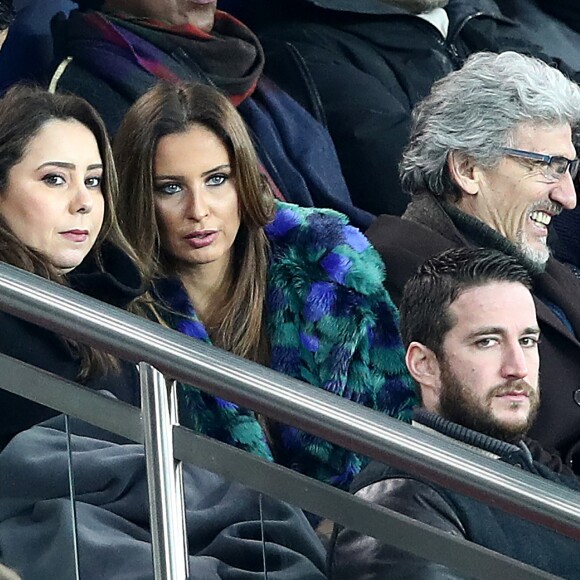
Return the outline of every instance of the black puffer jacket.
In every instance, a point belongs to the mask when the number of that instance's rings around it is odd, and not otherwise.
[[[51,331],[0,311],[0,353],[50,372],[65,379],[75,381],[80,369],[80,362],[65,342]],[[100,271],[90,257],[68,275],[70,287],[114,306],[122,308],[143,292],[142,281],[137,269],[128,256],[115,247],[110,245],[103,249],[104,271]],[[0,377],[0,451],[16,434],[57,414],[57,412],[1,389],[2,383],[7,377]],[[97,390],[108,390],[118,398],[131,404],[139,404],[139,386],[135,365],[122,362],[120,373],[112,372],[103,376],[92,376],[85,385]]]
[[[348,187],[355,205],[377,215],[383,213],[401,216],[409,200],[399,186],[398,165],[402,151],[408,140],[412,107],[428,94],[434,82],[461,66],[468,55],[483,50],[498,52],[510,50],[541,56],[541,51],[530,43],[532,36],[515,22],[503,16],[493,0],[450,0],[446,10],[449,17],[449,31],[446,40],[432,24],[382,0],[246,0],[240,14],[259,35],[266,53],[266,73],[316,117],[328,127],[335,144]]]

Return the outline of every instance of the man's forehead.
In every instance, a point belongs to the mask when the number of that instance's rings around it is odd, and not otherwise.
[[[465,288],[452,303],[449,309],[455,326],[460,325],[464,330],[489,327],[493,327],[509,329],[515,325],[523,329],[537,325],[535,306],[530,291],[522,284],[518,282],[492,282],[481,285]]]
[[[533,123],[525,123],[518,126],[513,133],[513,144],[516,148],[549,155],[559,155],[573,159],[576,155],[572,137],[572,130],[568,123],[559,124]]]

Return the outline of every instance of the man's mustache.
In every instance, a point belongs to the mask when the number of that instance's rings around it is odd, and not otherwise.
[[[500,396],[504,396],[510,393],[523,394],[531,398],[537,398],[537,390],[532,387],[529,383],[522,379],[511,381],[502,385],[499,385],[493,388],[488,394],[488,399],[490,400],[495,397]]]

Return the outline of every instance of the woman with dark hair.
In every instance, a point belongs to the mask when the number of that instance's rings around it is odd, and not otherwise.
[[[229,100],[215,89],[202,85],[160,83],[139,99],[128,112],[114,140],[114,151],[120,178],[119,221],[152,283],[153,305],[165,323],[182,332],[369,407],[406,419],[413,403],[413,393],[398,332],[396,311],[383,287],[384,272],[379,257],[364,236],[341,215],[331,210],[306,209],[275,201],[259,167],[257,157],[243,120]],[[290,427],[265,422],[251,412],[209,396],[189,386],[181,386],[181,421],[187,426],[335,485],[346,487],[366,460],[340,447]]]
[[[81,98],[68,95],[53,95],[39,89],[18,86],[11,89],[0,102],[0,260],[41,276],[66,285],[116,306],[125,307],[143,291],[142,279],[132,251],[119,229],[112,202],[117,193],[117,180],[105,126],[95,110]],[[55,336],[52,332],[5,313],[0,313],[0,352],[68,379],[81,382],[92,388],[108,390],[123,400],[135,404],[139,398],[135,369],[107,354],[81,344]],[[0,389],[0,450],[17,433],[55,414],[56,412]]]

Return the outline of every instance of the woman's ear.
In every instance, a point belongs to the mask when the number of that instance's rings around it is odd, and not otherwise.
[[[417,342],[411,342],[407,349],[406,356],[406,365],[411,375],[418,384],[421,390],[421,394],[422,404],[426,409],[434,411],[438,408],[438,404],[441,388],[441,373],[438,359],[433,351],[421,343]]]
[[[467,194],[476,195],[479,191],[479,172],[473,158],[462,152],[458,151],[452,151],[448,156],[447,162],[450,177],[460,189]]]

